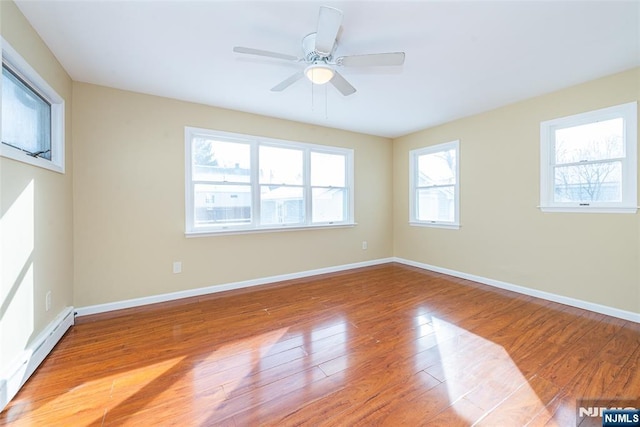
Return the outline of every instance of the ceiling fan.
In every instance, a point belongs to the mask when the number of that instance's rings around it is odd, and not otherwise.
[[[321,85],[330,82],[344,97],[353,94],[357,90],[337,71],[337,67],[391,66],[403,65],[405,57],[405,52],[379,53],[333,57],[337,44],[336,39],[341,25],[343,13],[338,9],[326,6],[320,6],[317,31],[309,34],[302,39],[302,49],[304,53],[303,58],[287,54],[239,46],[234,47],[233,51],[237,53],[261,56],[306,64],[306,68],[297,72],[275,86],[270,90],[277,92],[282,91],[300,79],[306,76],[312,83]]]

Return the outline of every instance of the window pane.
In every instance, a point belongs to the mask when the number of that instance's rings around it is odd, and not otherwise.
[[[418,161],[418,186],[443,185],[454,184],[456,179],[455,177],[456,163],[456,154],[454,149],[419,156]]]
[[[608,162],[569,166],[555,167],[554,202],[588,202],[592,201],[603,202],[619,202],[622,198],[622,166],[620,161]]]
[[[417,192],[416,214],[417,220],[424,221],[454,222],[455,218],[455,208],[454,204],[455,198],[455,186],[447,186],[445,187],[419,189]]]
[[[339,188],[312,188],[312,222],[316,223],[321,222],[339,222],[345,220],[346,190]]]
[[[251,187],[248,185],[225,185],[195,184],[194,192],[195,226],[207,225],[228,224],[242,224],[251,222]]]
[[[346,161],[345,156],[340,155],[312,152],[311,155],[311,186],[323,186],[327,187],[331,186],[336,187],[345,187],[345,173]]]
[[[279,186],[261,186],[261,202],[260,206],[261,212],[261,223],[265,225],[280,224],[294,224],[304,222],[304,211],[303,188],[299,187]]]
[[[203,181],[229,182],[246,183],[250,182],[250,144],[228,142],[196,137],[193,140],[193,179]]]
[[[555,131],[555,158],[556,164],[573,163],[583,161],[593,161],[625,157],[625,152],[624,141],[623,137],[624,133],[624,122],[622,118],[602,121],[561,129]]]
[[[39,153],[38,157],[46,158],[51,161],[51,106],[3,66],[2,71],[2,141],[25,150],[31,153]]]
[[[353,172],[351,158],[353,150],[285,141],[185,127],[185,137],[188,158],[186,182],[187,188],[186,227],[187,233],[224,232],[235,229],[243,232],[264,229],[272,230],[291,227],[318,226],[338,222],[342,223],[353,222],[353,199],[350,178]]]
[[[301,185],[303,178],[303,152],[299,150],[267,146],[260,146],[259,152],[260,184],[276,184]]]

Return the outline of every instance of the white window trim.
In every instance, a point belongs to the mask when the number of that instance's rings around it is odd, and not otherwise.
[[[539,209],[543,212],[592,213],[636,213],[638,208],[637,203],[637,101],[624,104],[541,122],[540,129],[540,201]],[[605,202],[591,202],[588,207],[577,202],[553,202],[554,182],[553,171],[555,151],[554,146],[554,132],[558,129],[586,124],[621,117],[625,120],[625,158],[622,168],[622,201],[617,203]]]
[[[449,142],[412,150],[409,153],[410,194],[409,195],[409,225],[414,226],[451,229],[457,229],[461,228],[460,221],[460,176],[459,172],[460,168],[460,155],[459,140],[455,140]],[[456,151],[456,167],[455,174],[456,174],[454,206],[454,222],[442,221],[428,221],[418,220],[416,216],[416,185],[417,161],[419,156],[448,150],[453,149]]]
[[[65,101],[27,62],[4,38],[0,37],[2,45],[2,60],[13,71],[26,81],[36,91],[51,104],[51,160],[38,157],[33,157],[18,149],[4,144],[0,144],[0,156],[64,174],[65,170]],[[1,78],[0,80],[0,98],[1,96]]]
[[[354,188],[354,149],[290,141],[191,127],[185,127],[185,237],[199,237],[219,235],[254,233],[331,228],[337,228],[352,227],[357,225],[354,220],[355,193]],[[348,190],[348,196],[346,210],[346,220],[337,222],[311,222],[311,194],[305,195],[305,207],[307,214],[307,222],[303,224],[284,224],[262,225],[253,220],[251,224],[241,225],[205,227],[196,228],[193,222],[194,214],[194,198],[192,176],[191,141],[196,135],[201,135],[231,141],[243,142],[251,145],[252,154],[251,158],[252,188],[252,217],[260,218],[260,208],[259,191],[253,191],[255,185],[259,190],[258,167],[258,159],[257,152],[260,145],[266,145],[303,150],[303,155],[308,163],[311,151],[345,155],[347,164],[345,170],[345,186]],[[305,171],[305,183],[309,182],[309,171],[308,167]],[[314,188],[309,185],[305,185],[305,187]]]

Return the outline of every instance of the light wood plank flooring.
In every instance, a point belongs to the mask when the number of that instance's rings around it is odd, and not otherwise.
[[[116,312],[80,318],[1,415],[0,425],[31,426],[159,426],[350,425],[509,426],[576,425],[576,403],[578,399],[640,399],[640,325],[590,312],[398,264],[377,266]]]

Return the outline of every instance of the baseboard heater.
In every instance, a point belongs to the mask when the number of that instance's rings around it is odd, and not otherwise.
[[[13,363],[5,370],[1,372],[0,383],[0,412],[4,409],[47,356],[69,328],[74,324],[74,312],[73,307],[67,307],[61,312]]]

